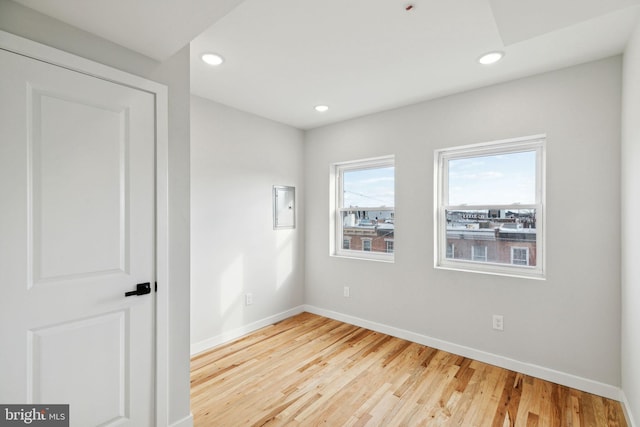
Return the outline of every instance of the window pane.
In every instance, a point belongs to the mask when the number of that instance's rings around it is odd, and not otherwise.
[[[345,170],[343,174],[343,207],[394,207],[394,167],[381,167],[377,168],[352,170]]]
[[[336,255],[390,261],[394,259],[394,245],[392,241],[394,233],[394,177],[395,169],[393,156],[386,156],[377,158],[335,165],[336,189],[336,218],[334,231],[336,238]],[[348,240],[349,244],[344,243]]]
[[[536,152],[532,151],[454,159],[448,160],[449,190],[449,205],[495,205],[520,204],[534,204],[536,200]]]
[[[455,259],[502,264],[510,264],[536,266],[536,213],[535,209],[505,210],[476,209],[478,210],[446,210],[447,226],[446,230],[447,258],[454,258],[451,252],[455,247]]]
[[[393,252],[393,243],[388,240],[394,238],[394,211],[366,210],[342,211],[343,238],[343,242],[350,241],[349,247],[343,247],[343,249],[350,249],[356,251],[362,250],[367,251],[385,253]],[[388,251],[388,243],[391,243],[391,251]]]

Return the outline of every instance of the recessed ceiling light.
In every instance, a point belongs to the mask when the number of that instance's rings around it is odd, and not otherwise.
[[[328,111],[329,107],[325,105],[318,105],[313,108],[318,112],[324,112]]]
[[[495,52],[490,52],[483,55],[478,59],[478,62],[483,65],[488,65],[493,64],[501,60],[504,56],[504,52],[498,51],[493,51]]]
[[[212,53],[206,53],[201,56],[202,60],[206,63],[210,65],[215,66],[221,65],[224,61],[224,60],[220,55]]]

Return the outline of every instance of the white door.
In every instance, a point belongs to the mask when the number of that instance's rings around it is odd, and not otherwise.
[[[153,94],[0,50],[0,403],[69,404],[71,426],[85,427],[101,425],[146,426],[154,425],[154,375],[155,291],[145,295],[125,297],[139,283],[150,282],[152,291],[155,279],[154,194],[155,119]]]

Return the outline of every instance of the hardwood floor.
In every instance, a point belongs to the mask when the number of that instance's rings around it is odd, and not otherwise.
[[[513,426],[626,426],[621,406],[617,402],[438,350],[308,313],[303,313],[192,358],[191,372],[192,409],[196,427],[277,426]]]

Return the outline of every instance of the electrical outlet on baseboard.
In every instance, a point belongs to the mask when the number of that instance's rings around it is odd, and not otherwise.
[[[248,293],[246,294],[245,295],[245,305],[252,305],[253,303],[253,297],[252,293]]]
[[[350,297],[350,287],[348,286],[344,286],[343,295],[345,297]]]

